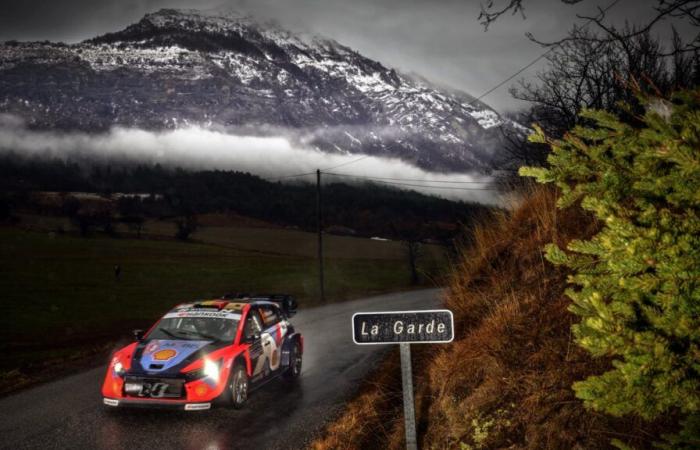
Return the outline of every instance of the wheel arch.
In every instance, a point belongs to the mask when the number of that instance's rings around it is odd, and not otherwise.
[[[282,349],[281,356],[281,367],[289,367],[291,350],[296,343],[299,343],[300,348],[303,355],[303,338],[300,333],[295,332],[285,338]]]

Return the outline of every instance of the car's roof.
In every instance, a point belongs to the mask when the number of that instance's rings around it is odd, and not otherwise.
[[[246,298],[224,299],[203,300],[180,304],[175,307],[174,310],[193,309],[215,309],[221,311],[225,311],[237,313],[242,313],[246,305],[268,305],[279,306],[274,302],[265,300],[245,297]]]

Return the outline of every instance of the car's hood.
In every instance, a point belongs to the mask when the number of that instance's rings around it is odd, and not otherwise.
[[[175,340],[153,339],[141,342],[137,347],[132,360],[132,369],[136,369],[135,371],[153,375],[159,375],[179,373],[182,368],[220,346],[209,340]]]

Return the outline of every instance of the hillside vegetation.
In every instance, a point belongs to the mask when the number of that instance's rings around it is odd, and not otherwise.
[[[556,182],[558,189],[535,187],[512,215],[495,216],[476,229],[474,238],[455,269],[443,303],[455,313],[456,339],[451,345],[413,346],[418,431],[421,448],[512,448],[549,449],[650,448],[658,444],[667,448],[698,448],[699,372],[698,330],[700,221],[699,92],[679,94],[672,103],[648,107],[646,115],[634,117],[630,124],[604,112],[584,112],[588,126],[578,126],[561,140],[548,140],[541,133],[535,138],[552,146],[548,169],[526,170],[543,182]],[[313,445],[314,449],[359,448],[403,448],[404,438],[399,371],[396,354],[383,365],[344,412]]]
[[[492,448],[556,449],[561,448],[608,448],[611,438],[618,437],[639,444],[654,436],[660,425],[632,419],[616,419],[586,409],[571,388],[572,383],[609,368],[609,360],[595,359],[574,343],[569,327],[577,319],[568,309],[571,302],[564,294],[567,285],[565,271],[555,268],[544,259],[542,247],[552,241],[564,246],[575,237],[592,235],[599,226],[593,219],[577,210],[558,211],[555,205],[556,191],[538,187],[511,216],[498,216],[476,228],[473,244],[462,256],[443,298],[445,305],[455,313],[456,339],[451,345],[414,345],[414,377],[419,447],[426,449],[461,448],[469,449]],[[315,449],[401,449],[405,445],[397,348],[343,413],[311,447]]]

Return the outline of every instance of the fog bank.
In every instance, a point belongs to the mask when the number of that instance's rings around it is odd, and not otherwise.
[[[237,135],[201,128],[196,126],[164,131],[148,131],[139,129],[115,127],[107,133],[95,134],[76,132],[42,131],[29,130],[19,118],[0,114],[0,152],[13,152],[28,156],[64,159],[92,159],[102,163],[114,161],[138,162],[194,170],[232,170],[252,173],[273,181],[294,182],[301,180],[315,181],[315,175],[294,178],[287,176],[313,172],[320,168],[329,172],[368,177],[391,178],[397,180],[374,180],[374,182],[447,198],[491,204],[500,203],[496,191],[480,189],[488,186],[489,178],[471,174],[446,174],[429,172],[398,159],[370,156],[357,161],[364,155],[352,154],[329,154],[312,149],[296,147],[285,137],[268,137]],[[326,175],[324,180],[350,182],[367,179]]]

